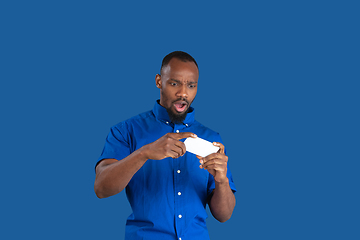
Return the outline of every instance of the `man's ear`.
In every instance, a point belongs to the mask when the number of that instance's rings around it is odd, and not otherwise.
[[[156,74],[155,80],[156,84],[156,85],[160,90],[162,88],[161,75],[160,74]]]

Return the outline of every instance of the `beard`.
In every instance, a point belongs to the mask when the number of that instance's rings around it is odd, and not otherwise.
[[[178,99],[172,102],[174,103],[178,101],[185,101],[187,104],[187,109],[183,112],[180,113],[175,111],[171,110],[171,106],[170,108],[166,108],[168,114],[171,122],[176,123],[174,124],[179,124],[183,123],[186,118],[187,114],[190,110],[190,105],[191,105],[193,101],[190,104],[187,99],[181,98]]]
[[[167,111],[170,119],[172,123],[178,124],[183,123],[183,122],[186,118],[187,114],[189,110],[189,108],[185,111],[182,113],[174,113],[170,108],[166,108]]]

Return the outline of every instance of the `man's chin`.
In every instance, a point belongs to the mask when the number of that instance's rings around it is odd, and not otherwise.
[[[175,108],[173,109],[167,109],[168,115],[169,113],[169,119],[170,117],[171,122],[176,123],[183,123],[184,119],[185,120],[188,110],[188,106],[187,108],[182,111],[183,112],[178,112]]]

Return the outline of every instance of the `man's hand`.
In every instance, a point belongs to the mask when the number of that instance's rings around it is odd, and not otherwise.
[[[197,157],[200,161],[200,168],[205,169],[211,174],[213,175],[216,182],[227,182],[228,180],[227,175],[226,177],[227,171],[227,166],[228,158],[225,154],[224,150],[225,148],[223,144],[216,142],[212,143],[216,146],[220,147],[219,151],[216,153],[211,154],[205,157],[202,157],[197,155]]]
[[[154,142],[151,143],[144,146],[143,147],[144,155],[145,155],[147,159],[160,160],[169,157],[173,158],[177,158],[184,155],[186,152],[186,148],[184,143],[178,140],[185,138],[192,137],[194,138],[198,137],[194,134],[189,132],[183,132],[181,133],[168,133]]]
[[[229,184],[229,180],[226,175],[227,173],[227,166],[228,158],[225,154],[225,148],[223,144],[215,142],[213,144],[220,147],[219,152],[211,154],[204,158],[200,156],[197,156],[201,162],[200,168],[205,169],[214,176],[215,182],[215,189],[213,190],[213,194],[209,202],[210,211],[217,220],[221,222],[224,222],[230,219],[236,203],[235,197],[231,189]]]

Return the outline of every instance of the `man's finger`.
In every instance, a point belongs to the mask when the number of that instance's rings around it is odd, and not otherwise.
[[[218,153],[225,153],[224,149],[225,151],[225,147],[222,143],[216,142],[214,142],[213,145],[221,148],[218,150]]]
[[[172,150],[171,149],[170,153],[169,153],[171,158],[176,159],[174,158],[179,158],[181,155],[179,152]]]
[[[227,163],[222,160],[217,158],[215,159],[208,160],[203,162],[203,166],[206,167],[207,167],[214,164],[219,165],[224,165]]]
[[[197,135],[193,133],[189,132],[183,132],[179,133],[172,133],[171,136],[173,139],[179,140],[181,139],[190,137],[195,138],[197,137]]]
[[[184,143],[180,141],[177,141],[174,145],[179,148],[180,148],[180,152],[181,150],[180,156],[184,155],[186,151],[186,148]]]
[[[180,157],[182,153],[182,149],[174,144],[172,146],[171,144],[167,150],[167,157],[176,158]]]

